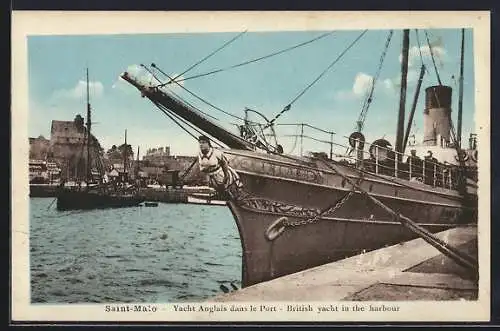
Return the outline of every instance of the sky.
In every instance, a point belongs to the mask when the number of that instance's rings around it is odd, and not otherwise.
[[[139,91],[118,77],[124,71],[138,73],[138,65],[154,63],[168,74],[174,76],[182,72],[236,36],[239,32],[226,33],[103,35],[72,35],[28,36],[29,109],[29,135],[50,137],[50,120],[73,120],[76,114],[86,115],[86,93],[85,70],[89,68],[90,102],[92,106],[93,132],[106,150],[123,142],[126,129],[128,143],[143,156],[147,148],[169,146],[173,155],[194,155],[197,151],[197,142],[162,113],[146,98],[141,98]],[[270,119],[278,113],[325,70],[360,34],[361,31],[337,31],[312,43],[264,60],[208,76],[181,81],[185,88],[227,112],[242,117],[246,107],[257,110]],[[365,98],[372,85],[389,30],[369,30],[331,68],[278,119],[276,123],[306,123],[336,133],[334,142],[345,145],[345,137],[353,132]],[[379,78],[375,83],[374,96],[366,117],[363,130],[368,142],[384,137],[394,144],[399,106],[401,67],[402,30],[394,30]],[[278,51],[314,38],[328,31],[256,32],[248,31],[211,57],[183,75],[184,78],[233,65]],[[457,120],[461,33],[459,28],[427,30],[442,84],[453,87],[452,117],[455,124]],[[420,53],[427,69],[418,101],[412,130],[418,143],[423,137],[424,88],[438,84],[424,30],[419,30],[420,51],[415,30],[410,30],[410,41],[408,83],[405,120],[407,122],[417,83],[421,62]],[[465,31],[465,49],[462,141],[466,144],[469,133],[474,131],[474,78],[472,29]],[[234,132],[238,120],[210,107],[178,87],[171,87],[173,91],[208,114],[217,118],[216,122]],[[279,141],[287,153],[300,154],[300,142],[286,135],[298,134],[297,127],[277,125],[276,129]],[[329,146],[306,138],[303,142],[302,151],[329,151]],[[307,129],[304,134],[328,141],[330,136]]]

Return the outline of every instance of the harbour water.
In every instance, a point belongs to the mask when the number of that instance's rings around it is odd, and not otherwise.
[[[142,302],[155,303],[199,301],[221,293],[221,283],[230,288],[230,282],[240,287],[241,269],[241,246],[236,225],[228,207],[179,204],[161,204],[157,207],[141,207],[88,211],[58,212],[54,204],[47,210],[54,198],[30,198],[30,247],[31,303],[97,303]]]

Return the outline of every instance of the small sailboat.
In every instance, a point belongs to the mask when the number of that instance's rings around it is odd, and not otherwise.
[[[85,167],[85,182],[78,185],[66,185],[62,182],[57,191],[57,209],[62,211],[71,210],[82,210],[139,206],[138,205],[145,200],[141,197],[137,188],[124,182],[121,187],[115,187],[104,181],[104,176],[102,172],[98,172],[99,179],[95,180],[94,172],[92,170],[92,156],[91,147],[93,142],[93,138],[91,134],[91,108],[89,100],[89,89],[88,68],[86,75],[87,81],[87,106],[86,141],[86,151],[87,153]],[[104,168],[99,166],[96,168]]]
[[[159,203],[158,205],[158,202],[146,202],[144,203],[145,207],[158,207]]]

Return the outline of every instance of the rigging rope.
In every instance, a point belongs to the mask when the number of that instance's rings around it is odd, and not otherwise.
[[[309,84],[287,105],[264,127],[264,129],[268,127],[273,125],[276,120],[287,111],[290,110],[291,106],[301,97],[320,79],[348,52],[363,36],[368,30],[364,30],[344,51],[340,53],[338,57],[324,70],[320,74],[320,75]]]
[[[156,101],[153,101],[154,104],[167,116],[176,124],[192,137],[195,139],[197,139],[197,137],[183,126],[167,111],[165,107]]]
[[[220,121],[218,118],[203,111],[189,102],[184,98],[172,91],[169,91],[170,93],[180,100],[198,111],[204,115],[218,121]]]
[[[357,169],[357,170],[370,175],[376,178],[379,178],[384,180],[388,180],[389,182],[397,184],[401,186],[413,189],[413,187],[411,186],[395,180],[391,178],[387,178],[386,176],[382,176],[362,169]],[[196,137],[176,121],[165,111],[159,105],[163,106],[158,101],[150,100],[161,110],[178,125],[191,135],[192,137],[196,139]],[[290,155],[282,154],[277,153],[272,150],[267,150],[268,153],[279,155],[282,157],[298,162],[303,162],[303,160],[299,158]],[[263,148],[254,142],[249,141],[247,142],[256,148]],[[432,192],[433,194],[440,195],[440,192]],[[338,163],[338,162],[331,160],[334,162]],[[340,156],[342,155],[337,155]]]
[[[426,30],[424,30],[428,45],[431,57],[435,71],[439,85],[443,85],[442,84],[437,67],[435,61],[432,48],[430,43],[428,35]]]
[[[244,120],[244,119],[238,116],[225,111],[219,107],[216,106],[209,102],[203,98],[192,92],[180,84],[176,81],[173,82],[190,94],[204,103],[217,110],[227,115],[240,120]],[[150,65],[161,73],[171,80],[172,80],[172,78],[157,66],[153,63]]]
[[[172,91],[168,91],[171,93],[181,100],[185,103],[192,107],[203,114],[216,120],[220,120],[219,119],[201,110],[190,103],[183,98]],[[142,67],[152,75],[157,81],[161,83],[161,80],[147,67],[143,64],[141,64],[141,68]],[[181,88],[185,88],[184,87],[178,84]],[[155,67],[158,71],[160,69],[156,67]],[[185,90],[190,93],[192,93],[186,89]],[[165,74],[168,78],[169,76]]]
[[[379,179],[386,180],[394,184],[411,189],[414,189],[414,187],[410,185],[404,183],[400,181],[395,180],[395,178],[392,178],[365,170],[360,168],[355,171],[359,171]],[[304,160],[296,156],[283,154],[279,154],[281,157],[298,162],[303,162]],[[429,193],[436,195],[442,195],[442,193],[438,192],[429,191]],[[331,144],[332,142],[323,141],[316,139],[312,139],[317,141],[326,143]],[[335,145],[341,147],[345,147],[347,146],[337,143],[332,143]],[[335,154],[340,157],[345,157],[345,155],[339,154]],[[339,165],[339,162],[334,160],[330,160],[335,163]],[[253,143],[249,142],[255,147],[259,147]],[[272,154],[278,154],[271,151],[268,152]],[[311,138],[305,134],[304,137]],[[342,138],[348,138],[350,137],[344,136]],[[431,162],[431,164],[437,164],[432,162]]]
[[[183,174],[179,179],[179,181],[184,181],[184,180],[187,176],[193,167],[198,161],[198,160],[197,156],[192,162],[189,167],[185,170]]]
[[[295,150],[297,143],[299,135],[298,133],[299,131],[300,125],[297,125],[296,127],[294,144],[293,143],[292,149],[286,154],[290,154]]]
[[[157,101],[151,101],[166,115],[176,124],[189,134],[192,137],[196,140],[198,140],[198,138],[179,123],[178,120],[181,121],[195,131],[200,135],[204,135],[204,133],[193,125],[182,118],[181,118],[174,113],[172,112],[166,107],[162,104]],[[219,147],[223,147],[221,144],[214,140],[214,143],[218,145]]]
[[[184,78],[176,81],[176,82],[180,82],[192,79],[206,76],[221,72],[226,71],[237,68],[242,66],[260,61],[292,50],[306,45],[323,38],[329,35],[333,34],[334,30],[323,34],[312,39],[298,44],[276,52],[263,56],[253,59],[234,65],[228,67],[215,70],[209,72],[196,75]],[[157,87],[163,87],[161,85]],[[164,84],[169,84],[168,82]]]
[[[361,131],[364,125],[365,120],[367,115],[368,109],[372,101],[374,91],[376,83],[380,75],[384,60],[386,56],[389,45],[393,35],[393,30],[390,30],[381,56],[379,61],[379,65],[376,73],[373,78],[370,90],[366,98],[362,107],[362,110],[359,116],[356,129],[359,131]]]
[[[248,31],[246,30],[245,30],[234,37],[230,40],[225,43],[220,47],[205,57],[194,64],[192,65],[187,69],[170,80],[170,81],[164,84],[168,84],[172,82],[172,81],[176,81],[176,79],[183,75],[197,66],[208,59],[209,58],[233,42],[245,33]]]
[[[423,57],[421,49],[421,44],[419,38],[418,29],[415,29],[416,38],[418,46],[419,54],[421,62],[421,65],[425,67],[423,59]]]

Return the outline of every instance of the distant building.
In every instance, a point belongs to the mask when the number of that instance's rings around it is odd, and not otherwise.
[[[51,136],[49,140],[41,136],[37,138],[29,138],[30,148],[30,159],[47,160],[54,162],[62,169],[62,176],[69,177],[73,177],[83,175],[87,156],[86,139],[86,128],[84,124],[83,116],[77,115],[73,121],[65,121],[53,120],[51,124]],[[91,158],[101,154],[102,150],[98,141],[92,134],[91,139]]]
[[[196,157],[188,156],[174,156],[170,155],[170,146],[165,147],[153,148],[148,149],[142,159],[144,163],[150,166],[162,167],[171,170],[177,170],[182,171],[188,168],[191,163],[196,159]]]
[[[139,168],[146,174],[149,179],[163,181],[173,176],[179,176],[184,183],[193,182],[205,184],[206,180],[205,175],[201,174],[198,167],[193,164],[197,161],[197,157],[193,156],[174,156],[170,155],[170,149],[168,146],[164,148],[152,148],[147,150],[146,154],[139,163],[140,163]]]
[[[53,120],[51,127],[50,149],[51,157],[57,160],[64,161],[77,158],[86,158],[86,147],[83,148],[86,143],[86,129],[83,118],[78,114],[73,121],[61,121]],[[98,151],[98,143],[96,138],[92,134],[91,148],[92,156]]]
[[[145,161],[149,161],[153,163],[159,163],[170,157],[170,147],[168,146],[164,146],[166,147],[152,148],[148,149],[145,156],[143,156],[143,160]]]

